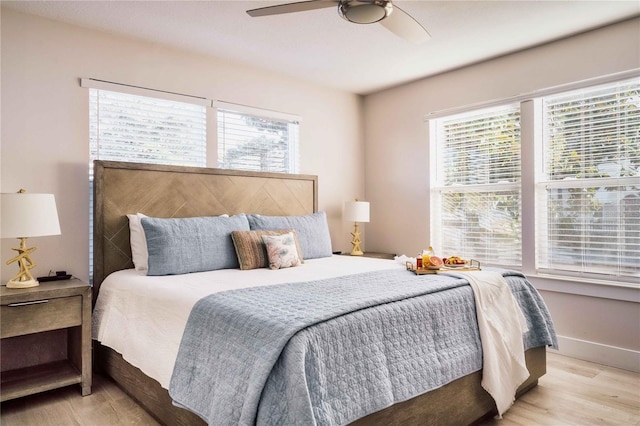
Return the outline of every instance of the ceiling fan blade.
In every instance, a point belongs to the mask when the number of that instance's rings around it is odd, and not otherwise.
[[[420,44],[425,42],[430,39],[430,35],[424,27],[412,17],[394,4],[393,7],[393,12],[386,18],[380,21],[379,23],[392,32],[404,39],[416,44]]]
[[[278,5],[248,10],[247,13],[253,17],[257,17],[281,14],[297,12],[306,11],[329,7],[336,6],[337,0],[311,0],[309,1],[305,1]]]

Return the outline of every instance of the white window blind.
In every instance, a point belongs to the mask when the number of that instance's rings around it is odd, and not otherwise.
[[[206,166],[206,107],[201,105],[90,88],[90,125],[91,159],[123,161],[163,164],[198,166]]]
[[[289,173],[298,173],[298,144],[299,122],[295,118],[289,119],[270,115],[268,110],[263,113],[249,112],[242,108],[234,109],[232,105],[227,104],[223,107],[218,106],[217,112],[218,130],[218,167],[223,168],[257,171]]]
[[[206,167],[206,105],[177,101],[169,99],[150,97],[90,88],[89,93],[90,137],[90,164],[89,171],[90,193],[90,267],[89,276],[93,277],[93,160],[105,160]]]
[[[434,160],[431,181],[431,236],[434,247],[444,256],[457,255],[478,260],[486,264],[497,264],[513,266],[521,266],[520,139],[519,104],[511,104],[432,120],[435,130],[436,143],[431,145],[431,156]]]
[[[542,151],[544,158],[544,170],[538,182],[536,193],[537,269],[553,272],[560,271],[589,276],[604,276],[608,279],[628,280],[630,276],[640,277],[640,80],[635,79],[565,93],[544,98],[544,131]]]

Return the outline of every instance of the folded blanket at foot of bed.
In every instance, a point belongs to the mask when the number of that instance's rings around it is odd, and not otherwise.
[[[526,365],[522,335],[528,330],[526,320],[506,281],[501,274],[494,271],[474,271],[457,274],[468,281],[474,293],[479,332],[482,345],[483,361],[482,387],[491,395],[495,402],[499,419],[514,402],[517,389],[530,376]]]

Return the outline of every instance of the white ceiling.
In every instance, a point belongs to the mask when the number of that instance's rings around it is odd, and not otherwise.
[[[398,0],[393,3],[410,14],[428,30],[432,37],[428,42],[418,46],[405,41],[378,24],[360,25],[349,23],[338,17],[337,7],[276,16],[251,18],[244,12],[248,9],[284,3],[288,1],[177,1],[2,1],[2,6],[48,18],[211,55],[282,73],[326,86],[361,94],[366,94],[409,81],[432,75],[626,19],[640,14],[640,1],[414,1]]]

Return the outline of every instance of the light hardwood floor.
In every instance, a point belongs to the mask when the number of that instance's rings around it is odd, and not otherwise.
[[[640,426],[640,374],[565,357],[554,353],[548,353],[548,373],[540,379],[538,386],[520,398],[505,415],[503,420],[490,420],[483,422],[482,426],[548,425],[552,426],[569,425],[631,425]],[[3,403],[1,407],[0,422],[1,426],[54,425],[88,425],[92,426],[145,425],[158,425],[155,421],[109,379],[95,374],[93,392],[90,396],[81,397],[77,387],[70,387]]]
[[[640,374],[575,359],[547,352],[547,374],[540,379],[538,386],[521,397],[504,416],[504,420],[491,420],[481,424],[486,426],[546,425],[550,426],[573,425],[587,426],[592,425],[640,425]]]

